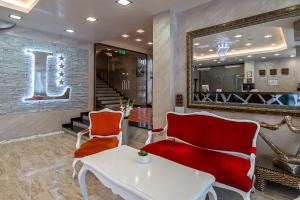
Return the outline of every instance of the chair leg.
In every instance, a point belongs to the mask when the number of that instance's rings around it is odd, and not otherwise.
[[[81,159],[75,158],[74,159],[72,164],[73,174],[72,173],[73,180],[75,178],[76,174],[76,166],[77,162]]]

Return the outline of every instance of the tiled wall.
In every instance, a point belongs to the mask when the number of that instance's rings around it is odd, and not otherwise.
[[[67,46],[60,44],[13,36],[4,34],[0,34],[0,115],[11,113],[50,111],[71,109],[84,108],[88,108],[88,70],[89,54],[88,50]],[[27,53],[25,49],[40,50],[53,53],[53,56],[48,58],[48,90],[50,93],[57,94],[62,93],[66,87],[70,87],[71,91],[70,100],[65,100],[37,101],[33,102],[23,102],[24,97],[28,97],[32,92],[32,78],[33,56]],[[64,77],[64,86],[60,87],[57,86],[58,74],[57,57],[63,54],[65,58]]]

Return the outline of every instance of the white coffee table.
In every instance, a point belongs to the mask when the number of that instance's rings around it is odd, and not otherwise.
[[[113,193],[118,194],[126,200],[205,200],[207,194],[210,200],[217,200],[216,194],[212,186],[215,181],[214,176],[176,163],[160,157],[150,154],[151,162],[147,164],[139,164],[137,161],[137,150],[127,146],[121,146],[121,147],[109,150],[83,158],[82,160],[83,166],[79,174],[79,183],[85,200],[88,200],[88,192],[86,182],[86,173],[89,171],[95,175],[105,186],[112,189]]]

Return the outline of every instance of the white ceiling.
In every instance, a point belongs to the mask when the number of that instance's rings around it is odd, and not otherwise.
[[[34,9],[28,14],[22,13],[8,9],[9,8],[0,7],[0,19],[8,20],[8,15],[11,13],[23,16],[22,20],[17,22],[18,26],[29,28],[49,33],[53,33],[61,35],[65,35],[77,39],[95,42],[99,42],[112,39],[117,38],[124,33],[130,33],[139,28],[143,28],[152,24],[153,16],[161,12],[172,9],[180,11],[188,9],[210,1],[212,0],[132,0],[134,4],[124,7],[115,3],[115,0],[40,0]],[[84,19],[89,16],[94,16],[100,20],[95,23],[89,23]],[[68,28],[71,28],[77,31],[73,34],[68,34],[63,31]]]

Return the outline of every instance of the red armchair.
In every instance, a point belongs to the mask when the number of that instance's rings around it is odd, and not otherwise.
[[[235,120],[222,117],[206,112],[202,112],[187,114],[180,114],[171,112],[167,114],[167,126],[163,129],[158,129],[149,131],[146,146],[142,149],[148,152],[165,158],[192,168],[212,174],[216,177],[216,182],[214,186],[227,189],[232,190],[241,194],[244,200],[250,200],[250,194],[253,188],[256,146],[256,141],[260,126],[257,122],[246,120]],[[153,134],[162,132],[163,130],[168,135],[166,140],[161,141],[150,144],[151,140]]]
[[[76,164],[81,158],[113,148],[120,146],[122,143],[122,136],[121,125],[123,117],[123,113],[120,111],[113,111],[109,109],[104,109],[104,110],[92,112],[89,113],[90,124],[89,128],[78,133],[77,138],[76,146],[76,150],[74,153],[74,160],[72,165],[73,169],[73,179],[76,174]],[[82,135],[89,133],[89,140],[82,144],[80,142]]]

